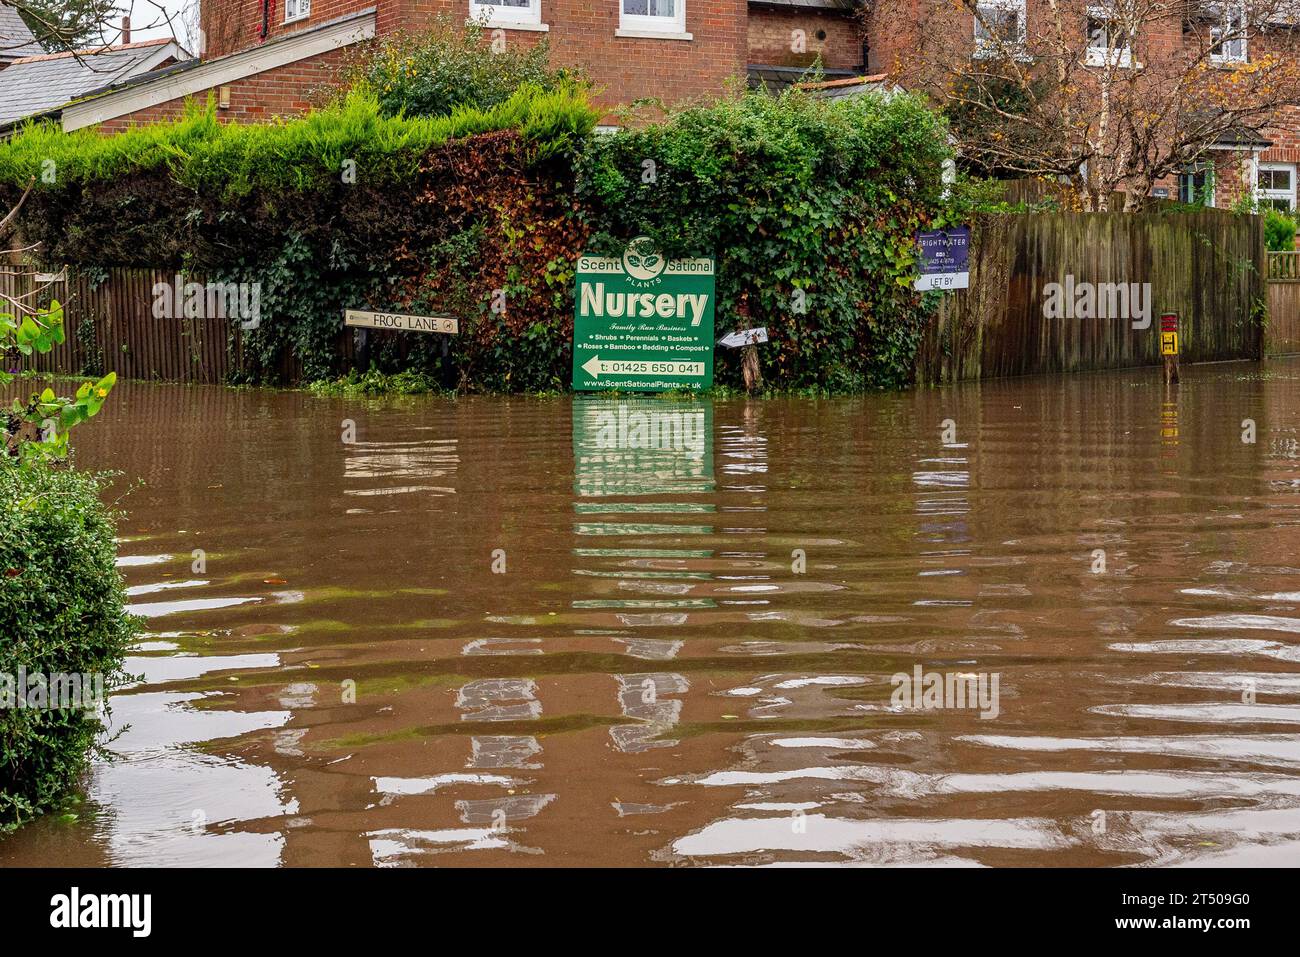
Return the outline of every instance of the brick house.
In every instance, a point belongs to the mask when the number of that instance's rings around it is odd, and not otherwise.
[[[65,130],[96,126],[106,132],[180,114],[188,98],[215,95],[223,120],[256,121],[301,113],[312,106],[314,92],[330,85],[350,46],[398,31],[417,32],[438,16],[484,20],[497,42],[532,45],[545,36],[556,64],[581,66],[594,80],[599,105],[609,108],[644,98],[670,103],[716,95],[737,82],[776,89],[799,80],[809,66],[818,61],[832,84],[871,74],[871,80],[907,86],[908,57],[916,39],[902,22],[879,22],[863,12],[863,0],[201,0],[202,57],[129,79],[60,110]],[[1300,160],[1300,110],[1287,110],[1277,128],[1240,131],[1211,151],[1213,159],[1157,185],[1157,193],[1187,200],[1208,193],[1216,205],[1227,205],[1249,189],[1263,202],[1295,209]],[[1045,0],[980,0],[987,19],[1022,37],[1033,18],[1048,15]],[[1185,43],[1180,12],[1172,11],[1169,23],[1146,28],[1129,53],[1140,61]],[[981,27],[970,13],[957,4],[949,9],[944,28],[969,39],[969,51],[975,52]],[[1226,45],[1220,65],[1227,68],[1268,51],[1271,37]],[[1106,34],[1080,15],[1080,37]],[[904,0],[914,8],[931,0]]]
[[[1157,16],[1154,6],[1135,37],[1124,38],[1113,19],[1107,19],[1108,0],[1065,0],[1051,6],[1044,0],[978,0],[984,25],[968,10],[956,4],[926,22],[930,29],[964,40],[964,56],[978,56],[989,26],[1005,41],[1025,43],[1039,23],[1049,33],[1055,16],[1077,20],[1079,48],[1085,68],[1101,67],[1109,59],[1125,70],[1157,65],[1206,39],[1227,38],[1212,47],[1211,66],[1226,71],[1247,67],[1272,52],[1295,58],[1296,6],[1280,0],[1266,31],[1246,38],[1232,30],[1248,28],[1231,0],[1182,0],[1167,5]],[[1157,183],[1153,195],[1190,202],[1197,199],[1225,208],[1250,191],[1260,203],[1295,210],[1300,149],[1300,108],[1284,107],[1279,112],[1276,125],[1261,129],[1239,129],[1222,138],[1196,167]],[[932,0],[904,0],[891,6],[877,5],[866,20],[871,43],[867,69],[906,86],[909,67],[914,61],[916,20],[898,16],[900,11],[927,11]]]
[[[398,31],[417,32],[438,16],[483,20],[498,43],[533,44],[546,37],[555,64],[581,66],[595,82],[598,104],[610,108],[644,98],[671,103],[719,94],[731,83],[789,84],[819,59],[829,77],[857,76],[866,64],[858,0],[500,0],[202,0],[200,20],[203,38],[201,59],[163,77],[129,82],[61,112],[65,130],[97,125],[105,133],[181,113],[187,98],[215,94],[223,119],[252,122],[309,110],[313,91],[330,83],[349,46]]]

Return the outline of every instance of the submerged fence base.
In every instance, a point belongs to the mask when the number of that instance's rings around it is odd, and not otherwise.
[[[1197,212],[985,214],[975,218],[970,255],[970,289],[946,292],[927,330],[917,361],[918,381],[932,383],[1036,373],[1069,372],[1160,364],[1160,315],[1177,312],[1181,359],[1188,362],[1260,358],[1263,350],[1263,323],[1267,308],[1263,227],[1261,217],[1206,210]]]

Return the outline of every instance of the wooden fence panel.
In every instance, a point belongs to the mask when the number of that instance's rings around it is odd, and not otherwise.
[[[918,359],[918,379],[930,383],[1048,372],[1071,372],[1159,363],[1159,316],[1165,312],[1178,312],[1182,356],[1187,362],[1259,358],[1263,347],[1259,317],[1265,306],[1265,257],[1261,219],[1206,209],[1190,213],[1100,213],[987,214],[976,217],[972,234],[970,289],[945,293],[937,314],[927,328]],[[1136,330],[1127,318],[1045,318],[1049,283],[1150,284],[1151,326]]]
[[[64,305],[66,342],[48,354],[32,358],[31,366],[39,371],[70,375],[89,375],[112,369],[122,378],[203,383],[222,383],[236,367],[232,360],[239,354],[239,321],[219,317],[193,318],[154,315],[155,285],[164,282],[171,289],[176,278],[174,272],[113,268],[100,283],[79,272],[69,277],[65,269],[53,283],[38,283],[35,271],[14,266],[0,272],[0,291],[43,306],[56,299]],[[182,281],[204,283],[203,278],[186,275]]]
[[[1265,352],[1269,355],[1283,355],[1300,353],[1300,252],[1279,252],[1269,251],[1268,255],[1268,296],[1269,318],[1266,334]]]

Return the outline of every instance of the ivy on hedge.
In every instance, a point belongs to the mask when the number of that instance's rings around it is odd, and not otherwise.
[[[388,116],[364,86],[327,108],[296,120],[256,127],[218,124],[212,109],[193,109],[183,120],[106,137],[33,126],[0,149],[0,189],[15,193],[35,174],[39,185],[24,210],[23,235],[52,263],[184,268],[212,279],[262,283],[260,328],[242,341],[245,381],[329,378],[347,370],[338,328],[344,306],[456,314],[462,329],[444,360],[439,343],[388,333],[372,336],[371,359],[382,373],[412,372],[445,378],[450,363],[462,388],[508,391],[567,388],[571,350],[574,263],[582,251],[618,253],[633,235],[652,235],[668,255],[716,255],[719,330],[765,324],[773,341],[760,350],[766,381],[779,388],[842,391],[898,386],[910,381],[924,313],[912,288],[915,231],[933,220],[941,205],[940,169],[948,154],[944,123],[918,100],[905,94],[824,100],[796,91],[777,97],[755,92],[674,113],[662,122],[592,137],[596,115],[580,86],[560,81],[553,90],[525,83],[503,102],[439,117]],[[738,383],[735,353],[721,351],[717,369],[721,384]],[[55,183],[38,182],[45,161],[54,163]],[[357,163],[355,184],[340,175],[346,160]]]
[[[949,153],[943,121],[917,97],[871,95],[827,101],[795,90],[776,98],[760,92],[679,112],[664,122],[594,139],[580,161],[579,198],[597,250],[614,254],[631,235],[650,234],[667,255],[717,255],[717,313],[718,331],[766,325],[771,342],[759,350],[765,380],[782,388],[840,391],[899,386],[910,382],[924,314],[910,284],[915,273],[915,233],[933,219],[942,204],[941,167]],[[716,376],[724,384],[739,384],[738,351],[719,350]]]

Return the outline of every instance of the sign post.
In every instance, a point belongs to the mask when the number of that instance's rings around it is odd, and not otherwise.
[[[946,230],[919,232],[917,238],[920,251],[920,274],[913,287],[919,291],[960,289],[969,288],[969,258],[970,228],[963,226]]]
[[[572,385],[575,390],[606,390],[663,391],[675,389],[703,389],[712,386],[714,369],[715,261],[711,258],[664,260],[650,239],[644,236],[633,239],[620,259],[581,255],[578,260],[576,274]]]
[[[1179,358],[1180,342],[1178,328],[1178,314],[1169,313],[1161,315],[1160,350],[1164,367],[1164,380],[1166,385],[1179,382]]]
[[[368,335],[370,330],[390,330],[441,333],[445,336],[459,334],[459,325],[456,317],[414,315],[347,309],[344,313],[344,327],[354,329],[356,365],[369,368],[369,348]],[[453,381],[449,362],[450,340],[443,337],[441,370],[443,386],[450,386]]]

